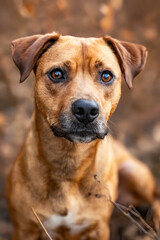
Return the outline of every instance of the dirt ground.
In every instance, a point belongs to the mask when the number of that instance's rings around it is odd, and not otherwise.
[[[149,56],[145,70],[135,80],[133,90],[129,90],[124,83],[122,89],[122,97],[116,112],[110,121],[110,127],[113,135],[122,141],[130,150],[135,155],[148,165],[154,174],[159,185],[160,179],[160,65],[159,61],[160,57],[160,0],[90,0],[86,1],[80,0],[1,0],[0,3],[0,64],[0,169],[0,240],[11,240],[12,226],[10,220],[7,205],[5,198],[5,180],[12,163],[18,152],[23,142],[30,122],[30,118],[34,107],[34,95],[33,91],[34,79],[33,75],[26,81],[22,84],[19,84],[19,73],[11,59],[10,42],[19,37],[40,33],[57,31],[63,34],[69,34],[83,37],[110,35],[119,39],[143,44],[148,48]],[[116,210],[111,223],[112,232],[111,239],[118,240],[139,240],[143,239],[148,240],[150,238],[140,232],[135,225]],[[145,209],[141,209],[143,214]]]

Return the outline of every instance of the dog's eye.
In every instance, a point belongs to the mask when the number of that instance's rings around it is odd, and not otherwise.
[[[52,77],[55,79],[62,79],[63,78],[63,74],[61,70],[53,70],[51,73]]]
[[[110,71],[106,70],[107,71],[103,71],[101,74],[101,79],[104,83],[109,84],[111,84],[113,81],[113,75]]]
[[[49,72],[47,73],[49,74],[47,74],[50,79],[54,82],[59,82],[63,80],[64,78],[63,71],[60,69],[55,69]]]

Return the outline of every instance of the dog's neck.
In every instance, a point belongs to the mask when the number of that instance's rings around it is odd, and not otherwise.
[[[55,136],[50,128],[48,121],[44,118],[42,114],[36,109],[33,117],[32,126],[31,133],[32,131],[32,137],[37,146],[37,152],[39,156],[41,162],[51,165],[51,169],[53,169],[54,177],[66,180],[73,180],[79,181],[83,176],[84,172],[86,173],[95,167],[95,155],[97,147],[99,140],[96,140],[90,143],[73,143],[69,141],[64,138],[58,137]]]

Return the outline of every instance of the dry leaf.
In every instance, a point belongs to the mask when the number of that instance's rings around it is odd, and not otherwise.
[[[5,124],[6,118],[5,120],[5,115],[2,113],[0,113],[0,126],[3,126]]]
[[[143,33],[145,37],[149,40],[152,40],[157,38],[158,36],[158,32],[156,28],[154,27],[150,27],[145,29],[144,29]]]
[[[62,11],[65,10],[68,6],[68,4],[66,0],[57,0],[56,2],[57,6],[61,12]]]
[[[100,24],[101,29],[105,31],[109,31],[113,30],[114,26],[115,26],[114,15],[114,11],[111,5],[101,5],[100,10],[103,15],[105,15],[105,17],[101,19],[99,24]]]

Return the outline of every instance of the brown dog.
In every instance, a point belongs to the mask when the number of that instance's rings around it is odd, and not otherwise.
[[[129,154],[126,149],[113,139],[108,133],[107,122],[116,107],[121,95],[121,81],[123,76],[128,86],[132,88],[132,80],[144,67],[147,55],[145,47],[117,40],[110,37],[98,38],[79,38],[68,36],[61,36],[56,33],[42,35],[37,35],[23,38],[13,41],[12,46],[13,58],[21,74],[20,82],[24,81],[33,69],[35,74],[35,109],[32,119],[32,123],[25,142],[18,156],[15,161],[8,180],[7,194],[11,216],[15,227],[13,236],[13,240],[31,240],[46,239],[31,209],[33,207],[46,228],[54,239],[76,240],[94,239],[105,240],[109,239],[109,229],[108,225],[112,210],[112,204],[102,197],[96,199],[96,196],[110,195],[113,201],[117,200],[118,169],[121,183],[120,200],[126,203],[139,204],[143,202],[151,204],[156,201],[156,190],[154,178],[147,167]],[[94,178],[96,173],[109,188],[107,194],[105,188],[97,183]]]

